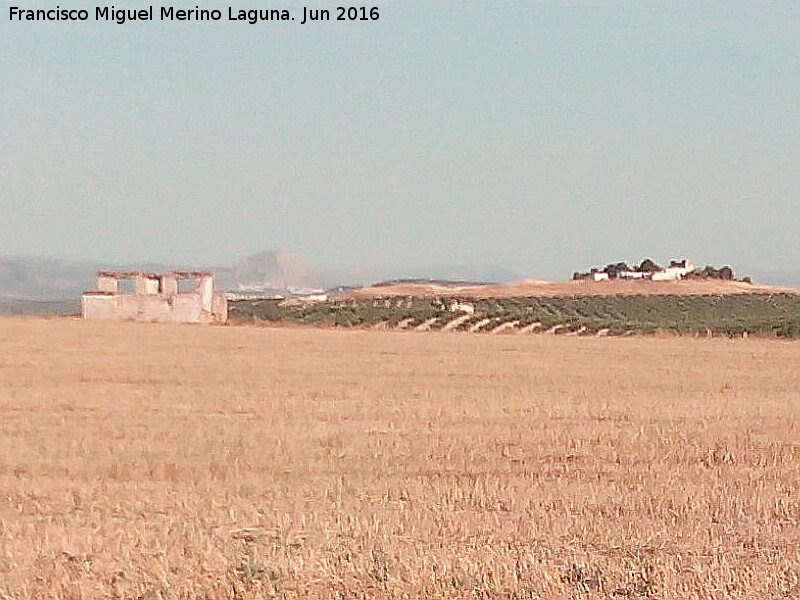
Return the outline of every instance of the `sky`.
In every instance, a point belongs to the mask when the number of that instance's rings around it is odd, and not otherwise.
[[[506,2],[379,2],[378,21],[300,23],[303,7],[335,9],[336,3],[210,2],[152,4],[157,20],[160,7],[219,9],[224,17],[218,22],[95,22],[92,2],[14,2],[19,8],[87,8],[88,22],[11,22],[7,0],[0,9],[0,255],[31,255],[128,264],[138,261],[190,263],[199,267],[229,265],[263,249],[284,248],[320,269],[491,263],[533,278],[565,279],[575,271],[622,260],[692,258],[695,262],[771,271],[800,269],[800,4],[793,1],[514,0]],[[286,8],[297,20],[251,24],[226,19],[228,8]],[[147,7],[149,3],[116,2],[117,10]]]

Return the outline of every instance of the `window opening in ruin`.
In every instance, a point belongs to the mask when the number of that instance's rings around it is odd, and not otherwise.
[[[131,294],[135,293],[135,278],[119,278],[117,281],[117,293],[127,294]]]
[[[193,278],[178,278],[177,282],[178,284],[178,293],[189,293],[197,291],[198,284],[198,280]]]

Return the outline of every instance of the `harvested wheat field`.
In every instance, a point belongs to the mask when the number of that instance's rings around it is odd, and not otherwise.
[[[800,344],[791,342],[676,338],[583,338],[417,334],[400,332],[96,323],[65,319],[4,319],[0,321],[0,598],[195,600],[278,598],[780,598],[800,596],[800,373]]]

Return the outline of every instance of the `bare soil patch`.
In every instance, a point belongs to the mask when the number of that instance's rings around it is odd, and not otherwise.
[[[402,296],[431,297],[492,298],[517,297],[636,295],[709,295],[781,293],[800,293],[798,289],[720,280],[651,281],[623,280],[599,281],[570,281],[556,282],[533,280],[524,280],[516,283],[491,285],[441,285],[433,283],[402,283],[364,287],[349,293],[355,299],[367,299]]]

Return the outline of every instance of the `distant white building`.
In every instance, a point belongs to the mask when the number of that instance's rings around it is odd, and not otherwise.
[[[328,302],[328,295],[325,293],[315,293],[306,295],[300,297],[300,301],[301,300],[308,302]]]
[[[449,306],[449,311],[453,313],[457,313],[458,312],[472,315],[475,311],[474,305],[470,303],[460,302],[457,300],[453,300]]]
[[[689,259],[685,259],[682,261],[673,263],[663,271],[652,273],[652,281],[671,281],[683,279],[687,274],[695,270],[695,266]]]
[[[612,273],[614,278],[625,280],[638,280],[671,281],[682,279],[697,268],[688,258],[680,261],[671,261],[669,267],[657,271],[643,270],[633,270],[629,268],[627,270],[615,271]],[[609,280],[613,277],[607,271],[599,271],[593,268],[589,273],[576,273],[573,279],[591,279],[596,282]],[[651,263],[650,268],[657,268],[657,265]]]

